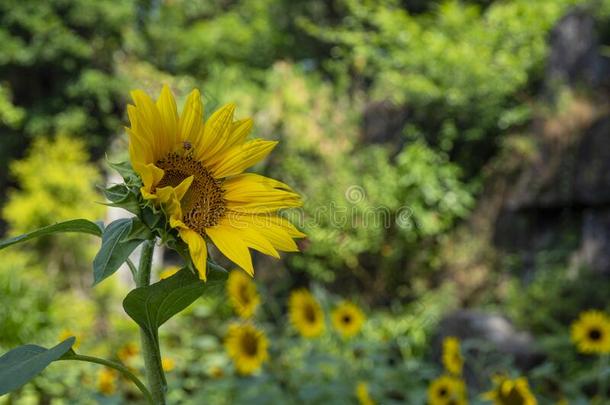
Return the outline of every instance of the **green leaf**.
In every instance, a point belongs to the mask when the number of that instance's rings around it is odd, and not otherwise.
[[[121,265],[125,262],[138,245],[142,243],[143,239],[129,239],[136,218],[124,218],[111,222],[105,229],[102,236],[102,244],[100,250],[94,259],[93,263],[94,275],[94,286],[116,272]]]
[[[123,302],[123,306],[127,314],[141,327],[148,331],[152,336],[156,335],[158,328],[173,316],[187,307],[203,294],[215,293],[222,289],[228,275],[226,271],[218,266],[211,267],[208,263],[209,269],[207,282],[202,281],[189,268],[184,268],[173,276],[148,286],[134,289],[127,295]]]
[[[91,221],[83,219],[75,219],[50,225],[25,234],[20,235],[0,242],[0,250],[12,245],[38,237],[55,233],[68,232],[75,232],[89,234],[97,236],[102,236],[102,231],[99,225]]]
[[[129,233],[122,241],[139,240],[149,240],[153,238],[153,234],[150,228],[143,223],[139,220],[135,218],[132,218],[132,227]]]
[[[70,337],[61,343],[50,349],[35,345],[27,345],[21,346],[10,351],[0,357],[0,396],[19,388],[45,369],[52,362],[59,359],[70,350],[75,341],[75,337]]]

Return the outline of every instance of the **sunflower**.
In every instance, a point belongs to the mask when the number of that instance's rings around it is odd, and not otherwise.
[[[172,371],[175,367],[175,362],[172,358],[168,357],[162,357],[162,368],[164,372],[168,372]]]
[[[375,405],[375,401],[371,398],[368,388],[368,384],[365,382],[361,381],[357,383],[356,390],[355,389],[356,396],[360,405]]]
[[[76,350],[80,345],[80,336],[74,333],[72,330],[68,329],[64,329],[59,333],[58,337],[59,341],[63,341],[71,337],[75,337],[75,342],[72,347]]]
[[[596,353],[599,354],[606,354],[610,353],[610,317],[601,311],[592,310],[581,313],[579,319],[572,324],[571,329],[571,335],[572,341],[576,344],[579,351],[583,353],[590,354]]]
[[[292,292],[289,301],[289,315],[291,323],[299,332],[304,337],[311,338],[319,336],[324,330],[324,315],[321,306],[309,291],[303,289]]]
[[[531,393],[527,379],[523,377],[518,378],[513,380],[504,376],[497,376],[493,378],[494,384],[494,388],[490,391],[484,394],[483,398],[492,401],[494,405],[537,405],[537,401],[534,395]]]
[[[459,378],[447,375],[443,375],[432,382],[428,389],[428,401],[430,405],[465,405],[468,403],[466,395],[466,390],[464,382]]]
[[[256,286],[251,278],[247,277],[241,270],[235,270],[230,272],[226,286],[229,299],[236,313],[242,318],[246,319],[252,316],[260,303],[260,299],[256,290]]]
[[[234,121],[233,116],[236,106],[232,104],[225,105],[203,122],[203,108],[198,90],[193,90],[187,98],[182,114],[178,115],[175,99],[168,87],[164,86],[156,103],[144,91],[136,90],[131,93],[135,105],[129,105],[127,109],[131,127],[126,129],[129,136],[129,152],[132,165],[142,180],[141,193],[144,199],[152,201],[166,213],[170,227],[176,229],[179,236],[187,245],[193,262],[201,279],[206,280],[207,240],[211,241],[227,258],[252,276],[254,272],[249,248],[279,258],[278,251],[299,251],[293,238],[305,237],[291,223],[277,214],[280,209],[301,206],[300,196],[283,183],[257,174],[242,172],[267,156],[278,142],[257,139],[245,141],[253,125],[252,119]]]
[[[460,342],[458,338],[454,337],[446,337],[443,342],[443,351],[442,358],[443,364],[446,370],[451,374],[457,376],[461,376],[464,361],[461,353],[460,346]]]
[[[137,355],[139,352],[138,346],[134,343],[133,342],[129,342],[125,344],[125,345],[121,347],[117,353],[117,357],[124,363],[129,363],[130,359]]]
[[[268,358],[268,343],[267,339],[263,333],[251,324],[232,324],[229,329],[225,344],[227,352],[233,361],[237,372],[244,375],[250,375],[257,371]]]
[[[334,328],[344,337],[347,338],[351,337],[357,334],[361,329],[365,319],[363,312],[361,311],[359,307],[352,303],[347,302],[343,302],[333,310],[331,317]]]
[[[115,370],[105,367],[101,369],[98,375],[98,380],[97,385],[100,392],[106,395],[112,395],[116,391],[116,387],[117,373]]]

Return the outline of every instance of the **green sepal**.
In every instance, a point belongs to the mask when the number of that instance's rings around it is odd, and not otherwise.
[[[14,349],[6,353],[0,357],[0,396],[19,388],[31,380],[53,362],[59,359],[72,349],[71,348],[75,342],[75,337],[71,337],[50,349],[35,345],[25,345]]]
[[[139,198],[130,187],[124,184],[116,184],[102,190],[105,196],[112,203],[105,203],[105,205],[124,209],[136,215],[140,215],[141,210]]]
[[[129,161],[114,163],[107,160],[108,165],[113,169],[118,172],[127,184],[134,185],[141,184],[139,177],[133,168]]]

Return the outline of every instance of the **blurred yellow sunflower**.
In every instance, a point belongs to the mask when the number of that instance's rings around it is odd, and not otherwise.
[[[246,319],[252,316],[260,303],[260,298],[257,292],[255,283],[240,270],[235,270],[230,272],[226,286],[229,299],[236,313],[242,318]]]
[[[172,358],[168,357],[162,357],[162,367],[163,371],[168,372],[172,371],[175,367],[175,362]]]
[[[466,395],[466,388],[463,380],[449,375],[444,375],[431,382],[428,388],[428,401],[430,405],[467,405],[468,401]]]
[[[227,351],[233,362],[238,373],[245,375],[250,375],[257,371],[268,358],[268,342],[263,332],[259,330],[251,324],[232,324],[229,329],[225,344]]]
[[[451,374],[457,376],[461,376],[464,361],[461,354],[460,343],[459,339],[451,336],[452,337],[446,337],[443,342],[443,349],[442,358],[443,364],[446,370]]]
[[[106,395],[112,395],[116,391],[116,387],[117,373],[115,370],[105,367],[100,370],[98,376],[98,380],[97,384],[98,390],[102,393]]]
[[[356,396],[358,400],[359,405],[375,405],[375,402],[370,395],[368,388],[368,384],[364,381],[360,381],[357,385],[355,390]]]
[[[187,98],[182,114],[178,115],[175,99],[168,86],[164,86],[156,103],[144,91],[136,90],[131,93],[135,105],[129,105],[127,109],[131,127],[126,129],[129,135],[129,152],[132,166],[142,179],[141,195],[163,208],[168,217],[170,226],[178,231],[179,236],[188,246],[191,257],[201,279],[206,280],[207,240],[211,241],[224,255],[250,275],[254,273],[249,247],[275,257],[279,257],[278,251],[299,251],[293,238],[305,237],[291,223],[277,215],[280,209],[301,206],[300,196],[283,183],[257,174],[242,172],[267,156],[278,142],[257,139],[245,141],[253,125],[252,119],[234,121],[235,104],[227,104],[215,112],[204,122],[202,105],[199,90],[193,90]]]
[[[588,354],[606,354],[610,353],[610,317],[603,312],[595,310],[590,310],[581,313],[578,319],[571,325],[571,337],[580,352]]]
[[[310,338],[319,336],[324,330],[324,314],[319,303],[310,292],[304,289],[300,289],[292,292],[289,301],[289,317],[292,324],[299,332],[303,337]]]
[[[354,304],[349,302],[343,302],[334,309],[331,315],[333,326],[342,336],[347,338],[356,335],[361,329],[364,323],[365,317],[360,308]]]
[[[514,380],[504,376],[493,376],[494,387],[492,390],[484,394],[483,398],[493,402],[494,405],[537,405],[537,400],[530,390],[527,378],[521,377]]]
[[[122,361],[121,362],[125,363],[130,362],[128,361],[139,353],[139,351],[138,347],[135,343],[131,342],[127,343],[121,347],[117,353],[118,358]]]
[[[80,345],[80,335],[78,335],[71,330],[69,329],[64,329],[59,333],[58,338],[59,341],[63,341],[71,337],[75,337],[75,342],[72,347],[73,349],[77,349]]]

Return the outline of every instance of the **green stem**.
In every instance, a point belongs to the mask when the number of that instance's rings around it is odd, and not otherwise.
[[[144,359],[147,382],[153,396],[154,404],[159,405],[165,405],[166,378],[163,371],[159,345],[158,335],[156,331],[150,331],[141,327],[140,332],[142,348],[142,354]],[[136,279],[136,287],[144,287],[150,285],[152,259],[154,250],[154,241],[150,240],[143,243],[141,253],[139,267]]]
[[[607,384],[606,386],[607,379],[606,375],[607,361],[610,356],[602,354],[599,359],[599,392],[598,394],[600,398],[600,403],[604,405],[607,395]]]
[[[136,267],[133,262],[129,259],[127,259],[126,262],[132,275],[134,282],[136,281],[138,272]]]
[[[127,368],[121,364],[96,357],[76,354],[71,354],[59,359],[59,360],[64,361],[71,360],[87,362],[103,365],[107,367],[112,368],[122,373],[134,383],[142,393],[145,397],[148,403],[154,404],[152,396],[150,392],[142,382]]]

